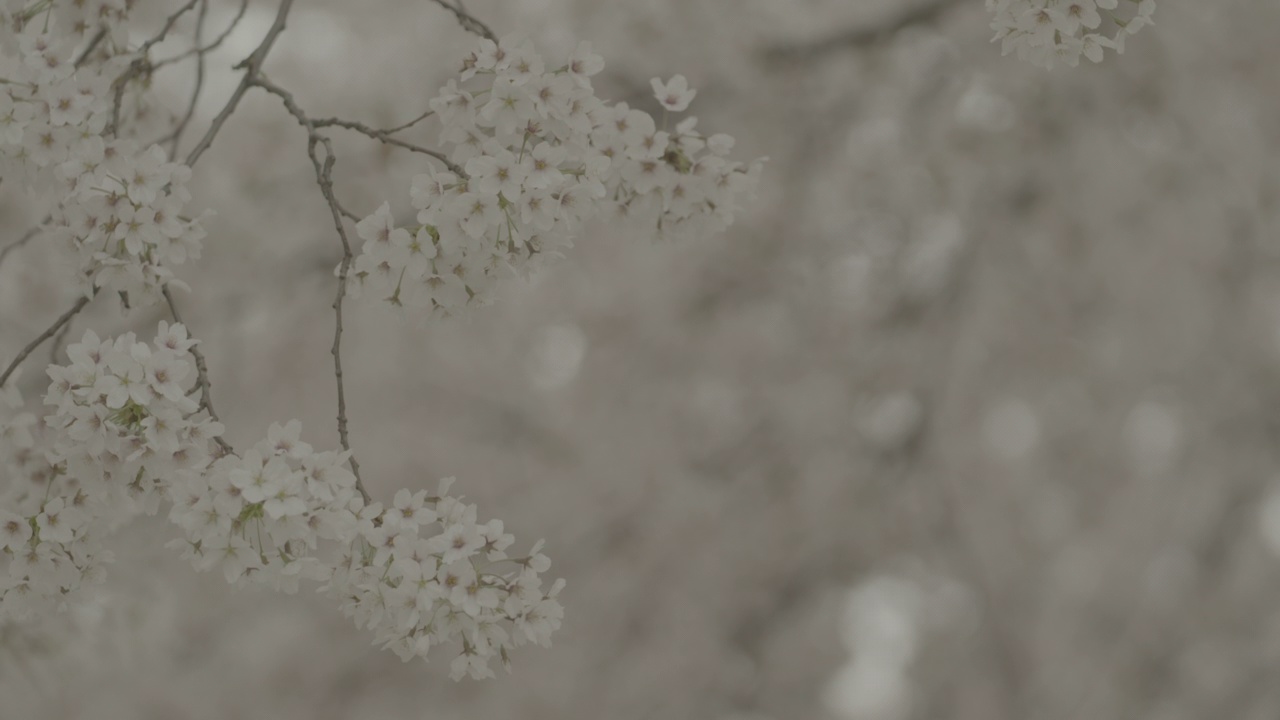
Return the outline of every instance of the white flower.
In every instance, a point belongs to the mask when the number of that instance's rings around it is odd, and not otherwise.
[[[656,99],[668,110],[674,112],[682,112],[686,110],[696,95],[696,91],[689,88],[686,78],[682,75],[677,74],[664,84],[660,78],[652,78],[651,83]]]
[[[31,526],[27,519],[0,508],[0,548],[16,552],[32,538]]]
[[[1020,59],[1049,68],[1059,64],[1075,67],[1082,55],[1095,62],[1101,62],[1105,48],[1111,48],[1118,54],[1124,51],[1125,38],[1152,23],[1151,18],[1155,8],[1155,0],[1140,0],[1122,5],[1116,0],[987,0],[987,7],[993,16],[991,26],[995,33],[992,41],[1001,41],[1003,54],[1016,52]]]
[[[568,59],[567,68],[568,75],[578,84],[583,87],[590,87],[590,78],[603,70],[605,63],[601,56],[592,52],[591,42],[584,41],[579,43]]]

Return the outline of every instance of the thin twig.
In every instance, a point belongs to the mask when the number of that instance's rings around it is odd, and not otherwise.
[[[294,0],[281,0],[275,20],[259,45],[252,54],[234,67],[246,69],[244,77],[205,135],[188,156],[184,164],[191,168],[211,145],[216,134],[234,111],[244,93],[250,86],[277,37],[284,29],[287,16]],[[212,404],[207,365],[203,353],[194,345],[191,350],[196,363],[198,379],[202,394],[201,405],[215,421],[220,422]],[[182,323],[177,306],[166,283],[161,290],[176,323]],[[224,454],[233,453],[233,448],[220,437],[214,440]]]
[[[190,0],[169,16],[159,33],[144,42],[137,52],[137,56],[123,73],[113,82],[114,94],[111,120],[105,132],[113,136],[117,134],[119,125],[119,118],[124,92],[129,82],[134,78],[153,68],[146,56],[151,47],[163,40],[180,17],[194,7],[201,0]]]
[[[366,504],[371,502],[371,497],[364,486],[356,459],[350,445],[343,373],[341,358],[341,341],[343,330],[343,303],[345,298],[348,275],[353,259],[351,245],[342,218],[345,213],[337,199],[333,189],[332,172],[336,159],[331,140],[318,132],[318,122],[312,119],[298,106],[291,93],[261,77],[255,77],[253,84],[280,98],[286,109],[308,133],[308,154],[313,166],[317,182],[330,210],[334,225],[342,246],[343,254],[338,277],[338,287],[332,307],[335,313],[335,331],[331,353],[334,359],[338,409],[337,422],[340,439],[343,449],[348,452],[350,466],[356,479],[356,485]],[[321,145],[325,149],[322,161],[318,149]]]
[[[495,42],[499,39],[488,26],[462,7],[460,1],[456,4],[450,3],[445,0],[434,0],[434,2],[454,14],[459,24],[467,31]]]
[[[195,80],[189,103],[184,115],[171,134],[168,139],[170,146],[169,157],[176,157],[181,137],[194,115],[196,107],[202,91],[205,75],[205,53],[201,52],[196,54],[196,69]],[[202,39],[204,24],[208,9],[208,0],[202,0],[197,19],[194,34],[195,42],[198,48]]]
[[[916,4],[898,15],[891,17],[885,22],[865,27],[858,27],[815,42],[774,46],[763,50],[762,58],[769,61],[796,62],[806,62],[816,60],[830,53],[844,49],[869,47],[883,42],[909,27],[933,22],[951,8],[965,0],[927,0]]]
[[[254,82],[260,72],[261,66],[279,34],[284,30],[286,19],[294,0],[281,0],[275,20],[257,49],[247,58],[236,65],[235,69],[243,68],[245,72],[244,76],[233,92],[227,103],[215,118],[206,133],[184,161],[187,166],[192,166],[204,152],[208,150],[217,134],[235,110],[244,94]]]
[[[407,129],[415,125],[421,121],[434,114],[434,110],[428,110],[416,118],[402,125],[389,129],[380,132],[390,135]]]
[[[217,38],[208,45],[200,47],[197,39],[197,46],[172,57],[157,61],[151,66],[154,70],[182,60],[193,55],[204,55],[218,48],[236,28],[246,12],[248,5],[248,0],[242,0],[239,9],[231,22]]]
[[[199,347],[193,344],[189,350],[193,357],[197,368],[197,380],[201,393],[199,409],[205,409],[213,421],[222,423],[213,406],[211,395],[211,381],[209,380],[206,359]],[[167,303],[174,321],[185,326],[169,288],[166,284],[160,289]],[[224,455],[232,453],[234,449],[220,437],[213,438]]]
[[[462,169],[452,162],[443,153],[400,140],[390,135],[388,131],[377,130],[361,123],[334,118],[325,118],[312,121],[312,126],[316,128],[331,127],[339,127],[357,132],[384,143],[429,156],[443,163],[452,172],[460,176],[464,175]]]
[[[93,37],[77,59],[73,62],[73,67],[78,68],[83,65],[107,34],[107,30],[106,26],[101,26],[98,31]]]
[[[65,312],[48,328],[23,348],[0,376],[0,387],[2,387],[23,361],[46,340],[52,337],[90,302],[91,297],[82,296],[69,310]]]
[[[30,228],[19,240],[8,245],[0,250],[0,264],[2,264],[5,258],[12,252],[32,240],[41,230],[43,225]]]
[[[62,349],[66,339],[73,326],[73,319],[69,319],[55,335],[51,346],[49,359],[51,364],[57,364],[58,360],[58,356]]]

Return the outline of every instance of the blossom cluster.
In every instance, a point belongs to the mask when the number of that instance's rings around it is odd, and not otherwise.
[[[393,305],[424,309],[443,317],[491,301],[496,282],[505,274],[526,274],[569,248],[583,224],[611,206],[618,215],[664,237],[717,233],[732,222],[735,210],[753,193],[763,161],[745,164],[727,159],[734,142],[728,135],[703,136],[695,131],[696,118],[682,120],[673,133],[666,130],[668,113],[684,111],[695,93],[682,76],[654,84],[655,95],[664,109],[662,122],[621,102],[612,106],[596,96],[590,81],[605,65],[586,42],[579,45],[562,66],[551,70],[529,42],[507,37],[496,43],[486,39],[462,61],[459,78],[450,80],[429,103],[442,129],[438,140],[448,151],[448,169],[437,168],[413,178],[410,193],[418,224],[410,228],[397,227],[388,202],[356,225],[359,237],[365,241],[350,278],[352,295],[372,292]]]
[[[1127,37],[1152,24],[1156,0],[986,0],[987,10],[993,14],[991,27],[997,33],[992,41],[1001,41],[1004,55],[1016,51],[1020,59],[1049,68],[1062,64],[1075,67],[1082,55],[1095,63],[1102,61],[1105,47],[1123,54]]]
[[[122,0],[100,0],[80,3],[5,3],[0,31],[0,174],[36,189],[53,189],[58,200],[52,208],[50,232],[78,256],[81,284],[87,295],[102,286],[127,293],[128,299],[155,299],[161,286],[174,280],[170,268],[198,255],[203,232],[199,219],[184,218],[183,209],[190,197],[185,188],[190,169],[167,161],[165,149],[120,136],[123,125],[138,133],[138,123],[147,106],[136,93],[124,100],[132,54],[126,50],[112,53],[111,47],[128,48],[123,22],[128,4]],[[100,28],[105,35],[94,40],[90,31]]]
[[[222,433],[222,426],[205,415],[183,386],[193,367],[189,352],[193,344],[183,327],[162,322],[153,344],[140,343],[132,333],[103,341],[92,331],[66,349],[71,364],[48,368],[51,383],[43,401],[53,409],[39,424],[31,413],[20,413],[3,427],[18,467],[4,468],[16,478],[0,496],[0,545],[9,561],[6,573],[0,579],[0,616],[22,617],[43,604],[55,608],[86,583],[100,579],[110,555],[103,548],[103,539],[115,527],[141,512],[156,513],[164,497],[166,479],[171,473],[206,467],[214,452],[212,440]]]
[[[447,494],[452,479],[442,482],[436,495],[402,489],[389,507],[366,503],[347,464],[350,452],[318,451],[301,439],[301,423],[272,424],[265,439],[241,454],[221,453],[215,442],[224,428],[208,416],[183,385],[193,383],[192,341],[182,326],[161,322],[153,344],[140,343],[131,332],[105,341],[91,331],[67,349],[70,364],[48,368],[51,383],[43,401],[51,410],[42,421],[24,410],[15,385],[7,385],[0,422],[0,471],[13,481],[0,494],[0,620],[25,619],[37,611],[66,606],[77,590],[104,577],[107,536],[120,524],[169,504],[168,517],[185,535],[173,543],[198,570],[220,569],[229,582],[259,584],[294,593],[303,579],[322,583],[344,612],[406,660],[453,641],[462,647],[453,664],[453,677],[488,677],[491,658],[509,663],[509,648],[530,642],[548,645],[564,614],[557,599],[562,580],[544,590],[541,575],[551,564],[537,546],[524,557],[510,558],[505,552],[514,541],[498,519],[478,524],[475,507]]]
[[[491,657],[508,663],[508,648],[531,641],[546,645],[564,613],[556,599],[562,580],[544,593],[540,576],[551,562],[535,548],[524,558],[509,558],[504,551],[515,541],[498,520],[477,524],[476,507],[446,494],[453,478],[441,482],[437,495],[401,489],[390,507],[364,503],[353,474],[344,467],[350,453],[318,452],[300,439],[301,425],[296,419],[283,426],[273,423],[265,439],[243,454],[220,457],[204,472],[184,470],[172,487],[170,519],[185,531],[186,539],[173,542],[199,570],[221,569],[228,582],[263,584],[289,593],[298,590],[300,580],[320,581],[346,614],[374,633],[376,641],[406,660],[427,656],[429,648],[459,641],[462,649],[454,660],[452,676],[488,677]]]
[[[266,438],[239,456],[230,454],[215,461],[206,471],[190,470],[179,474],[170,491],[172,506],[169,518],[185,531],[186,539],[175,543],[199,571],[220,568],[229,582],[241,584],[249,580],[288,592],[296,591],[300,579],[327,580],[328,573],[315,554],[320,541],[349,542],[355,534],[357,515],[362,503],[356,489],[356,477],[343,466],[350,453],[318,452],[300,439],[301,423],[295,420],[283,426],[272,424]]]
[[[431,647],[459,640],[463,650],[452,660],[451,677],[491,678],[490,660],[497,658],[509,670],[509,649],[530,642],[549,647],[551,634],[560,627],[563,611],[557,597],[565,582],[559,579],[544,591],[541,576],[551,565],[537,543],[525,557],[511,558],[505,551],[514,541],[498,519],[479,525],[475,506],[447,494],[454,478],[444,479],[435,495],[401,489],[390,508],[374,504],[361,511],[359,538],[344,555],[327,586],[330,594],[338,599],[343,612],[375,633],[376,640],[406,660],[427,656]]]

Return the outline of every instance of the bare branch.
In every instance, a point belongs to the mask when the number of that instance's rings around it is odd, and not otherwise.
[[[73,62],[73,67],[78,68],[83,65],[105,37],[107,33],[107,27],[101,26],[77,59]]]
[[[388,135],[390,135],[405,130],[415,125],[419,122],[434,114],[434,110],[429,110],[416,118],[402,125],[389,129],[380,131]]]
[[[281,0],[275,19],[261,42],[251,55],[234,67],[245,69],[245,75],[202,139],[186,158],[185,163],[190,168],[212,144],[214,137],[234,111],[260,69],[275,40],[284,29],[287,16],[294,0]],[[201,396],[200,406],[209,412],[210,418],[220,422],[212,403],[206,360],[199,348],[192,346],[191,351],[196,363]],[[177,306],[167,285],[161,289],[175,322],[182,323]],[[214,440],[224,454],[231,453],[233,448],[220,437]]]
[[[443,153],[400,140],[390,135],[390,131],[376,130],[361,123],[334,118],[327,118],[311,121],[314,128],[333,127],[339,127],[357,132],[384,143],[403,148],[418,153],[427,155],[441,162],[451,171],[460,176],[463,175],[462,169],[450,161]]]
[[[497,37],[488,26],[466,10],[459,0],[451,3],[446,0],[434,0],[434,2],[454,14],[459,24],[467,31],[484,38],[497,42]]]
[[[60,329],[54,337],[50,349],[49,360],[50,364],[57,364],[59,355],[63,348],[66,340],[73,326],[74,317]]]
[[[349,271],[353,260],[351,245],[342,220],[344,214],[350,216],[341,206],[333,190],[332,172],[336,159],[331,140],[317,131],[318,122],[312,119],[298,106],[291,93],[261,77],[252,79],[253,84],[280,98],[286,109],[308,133],[308,151],[319,187],[329,207],[333,222],[342,246],[343,254],[338,277],[338,289],[332,306],[335,313],[335,332],[331,353],[334,359],[338,409],[337,422],[341,445],[349,453],[349,463],[356,480],[356,486],[366,503],[371,503],[371,497],[364,486],[356,459],[350,445],[341,354],[341,341],[343,330],[343,308]],[[322,145],[324,149],[323,161],[318,150]]]
[[[208,376],[207,364],[204,355],[197,345],[193,345],[190,350],[196,364],[198,385],[201,392],[201,398],[199,408],[207,411],[211,419],[217,422],[221,422],[213,406],[211,396],[211,383]],[[161,291],[167,303],[174,321],[185,326],[169,288],[166,284]],[[224,455],[233,453],[232,447],[220,437],[215,437],[215,441]]]
[[[249,57],[235,66],[236,69],[244,68],[245,74],[226,104],[213,121],[206,133],[187,157],[184,164],[191,166],[208,150],[217,134],[236,109],[241,99],[260,72],[261,66],[279,34],[284,30],[286,19],[294,0],[281,0],[275,20],[260,44]]]
[[[38,235],[43,225],[30,228],[22,237],[0,250],[0,265],[4,260],[10,253],[24,245]]]
[[[868,47],[882,43],[909,27],[933,22],[951,8],[960,4],[964,0],[927,0],[917,3],[905,11],[880,24],[855,28],[812,43],[773,46],[764,50],[761,57],[768,61],[798,63],[808,62],[820,59],[830,53],[845,49],[854,49]]]
[[[0,376],[0,387],[2,387],[9,378],[16,370],[21,363],[45,341],[52,337],[77,314],[90,302],[91,297],[85,296],[79,299],[69,310],[65,312],[48,328],[23,348]]]
[[[114,136],[118,131],[120,111],[124,92],[129,82],[134,78],[153,68],[146,56],[151,47],[163,40],[170,30],[180,17],[194,7],[201,0],[189,0],[185,4],[169,16],[159,33],[144,42],[137,52],[137,56],[123,73],[113,81],[114,95],[111,121],[106,129],[106,134]]]
[[[248,0],[241,0],[239,8],[231,22],[217,38],[208,45],[200,47],[197,37],[197,47],[188,50],[173,57],[164,59],[153,63],[152,68],[157,69],[182,60],[193,55],[204,55],[218,48],[236,28],[247,11]]]
[[[189,103],[184,115],[168,138],[170,146],[169,157],[176,157],[181,137],[193,117],[203,86],[205,74],[205,52],[197,52],[196,57],[196,69],[195,80]],[[197,18],[194,36],[197,48],[200,44],[208,9],[208,0],[202,0]]]

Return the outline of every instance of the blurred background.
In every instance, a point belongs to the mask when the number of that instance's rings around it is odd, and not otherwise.
[[[381,500],[451,475],[484,517],[501,517],[522,546],[544,536],[567,612],[553,649],[518,653],[512,676],[479,683],[447,680],[447,657],[406,664],[375,647],[321,596],[235,589],[180,562],[162,518],[125,529],[101,599],[44,627],[7,627],[0,635],[0,718],[190,718],[690,720],[1274,720],[1280,713],[1280,284],[1280,3],[1160,0],[1155,22],[1102,64],[1049,72],[999,56],[980,0],[467,0],[467,8],[502,34],[522,30],[552,59],[588,39],[607,59],[598,94],[654,111],[647,81],[683,72],[697,90],[698,129],[737,137],[736,157],[770,156],[759,198],[724,236],[674,246],[590,226],[569,258],[465,321],[421,326],[380,306],[351,304],[344,341],[352,442],[371,492]],[[272,422],[301,417],[307,441],[335,448],[331,301],[340,249],[306,155],[306,136],[274,98],[251,91],[194,175],[195,209],[214,208],[203,261],[181,274],[193,287],[182,314],[208,353],[214,396],[233,446],[250,446]],[[297,5],[265,68],[313,116],[337,115],[385,128],[416,118],[474,41],[433,2],[315,0]],[[0,357],[9,357],[70,303],[55,253],[34,242],[0,268]],[[421,159],[336,130],[338,196],[361,216],[386,200],[407,217],[409,177],[425,169]],[[230,67],[257,46],[276,4],[257,0],[211,63],[188,149],[239,81]],[[97,303],[71,333],[151,332],[161,313]],[[165,68],[154,81],[170,108],[184,109],[193,66]],[[0,205],[7,234],[35,222],[12,187]],[[240,3],[212,0],[208,27],[229,24]],[[153,0],[139,10],[152,28],[173,8]],[[40,367],[28,367],[22,388],[38,404]],[[430,145],[436,133],[427,122],[405,136]]]

